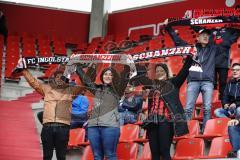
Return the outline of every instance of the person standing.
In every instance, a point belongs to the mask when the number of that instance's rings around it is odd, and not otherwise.
[[[77,66],[77,72],[80,77],[82,83],[94,96],[94,105],[88,120],[88,124],[87,133],[94,156],[94,160],[103,160],[105,157],[109,160],[116,160],[117,158],[116,152],[120,134],[120,128],[118,107],[120,99],[123,95],[129,79],[130,67],[125,65],[123,72],[119,75],[114,68],[105,68],[100,74],[100,79],[103,84],[96,84],[92,79],[92,77],[96,78],[96,65],[94,64],[88,68],[87,72],[85,73],[80,65]]]
[[[195,58],[196,61],[198,61],[198,64],[194,64],[189,70],[189,74],[187,80],[187,92],[185,112],[186,114],[187,120],[191,120],[192,118],[192,114],[196,103],[197,97],[198,97],[200,93],[202,93],[203,101],[203,106],[204,114],[202,130],[203,133],[205,127],[206,121],[210,119],[211,117],[211,113],[212,97],[214,86],[215,65],[217,50],[217,46],[214,44],[209,42],[210,32],[208,29],[203,29],[199,31],[199,35],[197,37],[197,42],[195,45],[197,49],[197,54]],[[176,46],[184,46],[189,45],[188,43],[179,38],[175,32],[171,27],[169,24],[166,28],[166,29],[174,41]]]
[[[37,81],[27,69],[26,66],[26,62],[24,58],[20,58],[18,62],[17,68],[20,69],[22,74],[25,78],[30,86],[43,96],[44,100],[43,125],[41,133],[41,137],[43,148],[43,160],[50,160],[52,159],[54,148],[56,151],[56,156],[58,160],[65,160],[66,156],[67,146],[69,138],[69,133],[71,117],[71,105],[73,98],[80,93],[84,88],[79,86],[73,86],[75,87],[70,86],[61,79],[63,72],[62,70],[56,70],[51,77],[48,84],[44,84]]]
[[[149,139],[150,148],[152,157],[152,160],[160,160],[161,156],[165,160],[171,160],[170,149],[173,138],[173,136],[181,136],[186,134],[189,132],[188,129],[183,107],[180,101],[179,96],[179,92],[180,88],[186,79],[189,72],[189,68],[192,64],[192,60],[191,56],[188,56],[183,67],[177,75],[176,77],[170,78],[168,66],[165,64],[160,63],[155,66],[155,79],[153,80],[148,78],[147,73],[143,66],[137,66],[138,73],[137,75],[136,82],[142,84],[149,94],[148,97],[148,117],[146,120],[150,122],[148,125],[144,127],[147,131],[147,136]]]

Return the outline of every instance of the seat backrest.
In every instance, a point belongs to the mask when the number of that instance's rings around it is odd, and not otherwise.
[[[121,142],[122,141],[132,141],[136,139],[138,139],[139,131],[140,130],[138,125],[130,124],[128,124],[121,127],[121,133],[119,141]]]
[[[81,160],[94,160],[94,158],[92,150],[89,144],[86,148],[85,146],[84,152],[81,158]]]
[[[202,135],[209,136],[207,135],[216,136],[223,136],[228,135],[228,125],[227,125],[229,120],[231,119],[227,118],[214,118],[216,119],[211,119],[206,122],[206,126],[204,130],[204,134]]]
[[[151,160],[151,153],[150,149],[149,142],[148,142],[144,144],[141,156],[140,156],[139,160]]]
[[[189,121],[188,122],[189,135],[191,136],[194,136],[199,135],[200,131],[199,121],[197,120],[191,120]]]
[[[193,157],[191,158],[196,158],[204,155],[204,140],[199,138],[188,138],[190,139],[185,139],[179,140],[177,144],[176,149],[174,156],[174,158],[189,157],[187,158]]]
[[[85,140],[85,129],[81,128],[76,128],[78,129],[71,129],[69,135],[69,139],[68,146],[73,147],[78,146],[78,144],[83,143]]]
[[[117,156],[119,160],[127,159],[130,160],[135,160],[137,159],[138,149],[138,144],[136,143],[119,143],[117,149]]]
[[[232,148],[229,137],[228,136],[225,136],[221,137],[217,137],[213,139],[211,145],[208,156],[218,156],[222,158],[228,157],[227,156],[227,155],[232,149]]]

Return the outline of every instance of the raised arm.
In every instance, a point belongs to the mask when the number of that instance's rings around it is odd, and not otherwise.
[[[88,69],[86,73],[85,73],[80,65],[77,66],[77,68],[76,72],[78,75],[82,83],[86,88],[88,90],[94,94],[96,90],[96,84],[94,83],[96,76],[96,65],[94,64],[89,68]]]
[[[124,65],[124,69],[120,74],[120,75],[119,79],[114,78],[113,81],[113,86],[116,90],[120,97],[121,96],[125,93],[124,92],[126,87],[129,81],[130,67],[128,65]]]
[[[231,28],[229,28],[225,31],[228,32],[228,36],[226,36],[223,38],[223,42],[220,44],[225,47],[230,48],[233,43],[235,43],[240,35],[240,30]]]
[[[44,93],[43,84],[41,83],[34,77],[32,75],[27,69],[23,69],[22,73],[25,78],[30,86],[34,89],[40,94],[43,96],[44,96]]]
[[[166,29],[166,30],[169,34],[173,40],[176,46],[183,46],[190,45],[188,43],[180,38],[172,28],[171,25],[167,25],[165,29]]]

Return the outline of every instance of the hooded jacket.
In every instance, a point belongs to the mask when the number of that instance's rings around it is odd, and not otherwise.
[[[83,88],[78,86],[76,86],[72,87],[67,85],[62,87],[58,87],[54,85],[47,84],[43,84],[37,81],[31,74],[28,70],[24,69],[22,73],[25,78],[31,87],[35,89],[36,91],[44,97],[44,105],[43,120],[43,124],[55,122],[70,125],[71,119],[71,109],[73,97],[77,95],[81,92]]]
[[[94,96],[94,105],[92,111],[88,120],[88,125],[89,127],[96,126],[117,127],[121,126],[120,125],[119,120],[118,106],[120,98],[123,96],[125,88],[126,88],[128,81],[128,76],[130,71],[130,67],[129,66],[125,66],[124,70],[120,75],[119,79],[113,77],[113,81],[112,84],[108,85],[102,84],[97,85],[99,84],[94,83],[94,81],[96,77],[96,68],[92,67],[90,67],[86,73],[86,75],[80,66],[77,67],[77,72],[80,77],[82,83]],[[104,74],[101,74],[101,81],[102,79],[102,75]]]

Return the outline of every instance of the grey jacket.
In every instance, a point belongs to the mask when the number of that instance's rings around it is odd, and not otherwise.
[[[96,68],[91,68],[90,67],[86,73],[86,75],[80,66],[77,67],[77,72],[80,77],[82,83],[94,96],[94,105],[92,109],[92,112],[90,116],[88,122],[88,127],[97,126],[116,127],[120,127],[119,120],[118,106],[120,98],[123,96],[125,88],[126,88],[128,81],[127,75],[128,77],[130,70],[129,66],[125,66],[125,68],[118,78],[113,78],[113,82],[112,85],[106,85],[102,84],[98,85],[94,83],[96,76]]]

